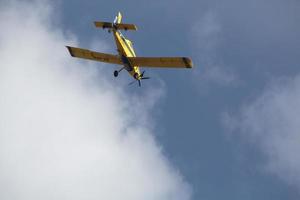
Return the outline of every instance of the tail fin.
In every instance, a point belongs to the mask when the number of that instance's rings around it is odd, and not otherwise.
[[[122,16],[120,12],[117,13],[119,14],[115,17],[114,24],[120,24],[122,20]]]
[[[96,27],[105,29],[106,28],[110,30],[112,29],[119,30],[137,30],[137,27],[133,24],[125,24],[121,23],[122,21],[122,16],[120,12],[118,12],[118,14],[115,18],[113,23],[107,22],[94,22],[94,23]]]

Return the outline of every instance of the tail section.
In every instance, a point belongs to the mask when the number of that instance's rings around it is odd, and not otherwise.
[[[117,13],[119,14],[115,17],[114,24],[121,24],[122,18],[122,16],[120,12]]]
[[[137,27],[133,24],[127,24],[121,23],[122,21],[122,16],[120,12],[118,12],[118,14],[115,18],[113,22],[114,23],[108,22],[103,22],[99,21],[95,22],[94,23],[97,28],[101,28],[106,29],[106,28],[110,30],[114,29],[115,30],[137,30]]]

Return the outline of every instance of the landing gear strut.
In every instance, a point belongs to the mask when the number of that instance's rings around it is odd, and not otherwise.
[[[119,70],[115,70],[113,74],[114,74],[114,77],[117,77],[120,71],[121,72],[125,67],[126,66],[123,67]]]

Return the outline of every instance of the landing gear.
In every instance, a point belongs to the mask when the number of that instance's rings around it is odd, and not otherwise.
[[[125,70],[125,66],[123,67],[119,70],[115,70],[113,74],[114,74],[114,77],[118,77],[119,72],[121,72],[124,68]]]
[[[117,77],[119,73],[116,69],[114,72],[114,77]]]

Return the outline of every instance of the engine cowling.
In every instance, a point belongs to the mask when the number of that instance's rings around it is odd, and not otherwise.
[[[138,73],[135,73],[134,76],[135,79],[138,79],[139,77]]]

